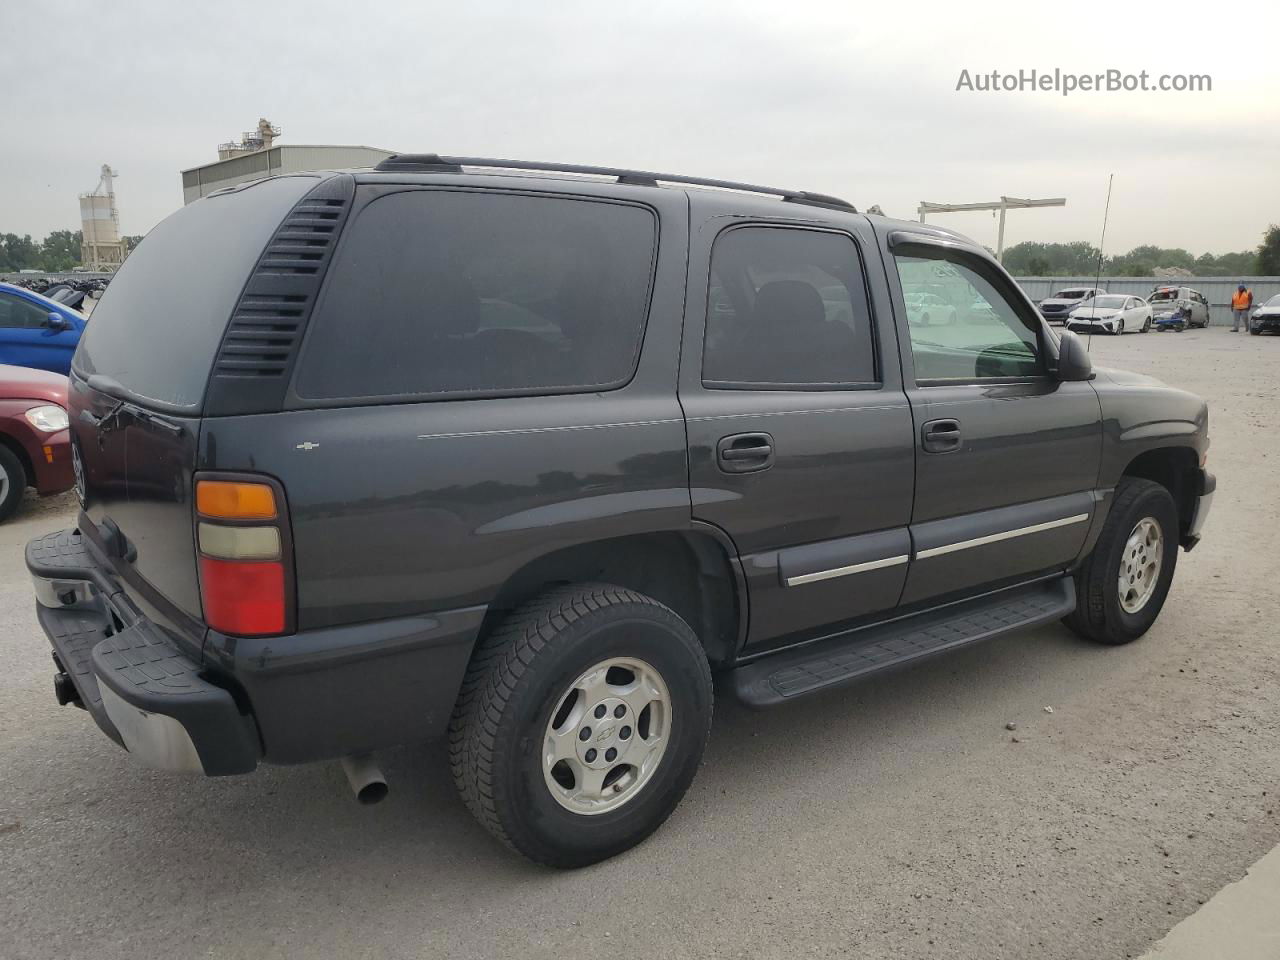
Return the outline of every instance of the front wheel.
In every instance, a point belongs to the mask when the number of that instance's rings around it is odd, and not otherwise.
[[[1110,512],[1093,550],[1076,575],[1077,607],[1063,622],[1083,637],[1111,645],[1128,643],[1143,635],[1158,617],[1171,584],[1177,560],[1179,524],[1175,503],[1165,487],[1145,479],[1124,478],[1116,489]]]
[[[483,826],[512,849],[537,862],[554,867],[581,867],[613,856],[641,842],[666,820],[694,779],[709,734],[713,696],[707,658],[692,630],[678,615],[654,599],[617,586],[591,583],[552,590],[511,614],[478,649],[466,678],[450,725],[450,759],[453,776],[463,800]]]

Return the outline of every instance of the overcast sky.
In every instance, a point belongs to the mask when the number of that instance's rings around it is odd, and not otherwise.
[[[140,235],[181,204],[180,170],[216,159],[215,146],[268,118],[283,128],[283,143],[361,143],[390,149],[594,163],[735,179],[827,192],[913,220],[919,200],[967,202],[1010,196],[1066,196],[1066,208],[1011,213],[1005,242],[1098,240],[1108,173],[1116,174],[1107,249],[1117,253],[1143,242],[1218,253],[1255,247],[1268,223],[1280,222],[1280,4],[1196,8],[1194,15],[1157,17],[1148,4],[953,3],[669,2],[396,2],[93,3],[6,0],[0,74],[7,123],[0,159],[0,231],[42,235],[52,229],[78,229],[77,193],[93,188],[104,161],[115,166],[122,230]],[[956,92],[960,72],[1110,69],[1211,74],[1210,93]],[[990,214],[954,214],[934,218],[994,247],[997,226]]]

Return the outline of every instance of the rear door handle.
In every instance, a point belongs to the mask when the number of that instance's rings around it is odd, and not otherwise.
[[[922,447],[925,452],[936,453],[944,453],[953,452],[960,449],[962,441],[959,421],[955,419],[939,419],[926,422],[922,428]]]
[[[720,469],[728,473],[744,473],[765,470],[774,463],[774,450],[773,439],[770,434],[761,432],[731,435],[721,438],[717,444],[717,462]]]

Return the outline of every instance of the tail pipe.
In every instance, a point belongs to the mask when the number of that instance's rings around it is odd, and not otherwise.
[[[372,754],[360,754],[341,758],[341,765],[356,798],[361,805],[374,805],[385,799],[388,793],[388,787],[382,772],[373,759]]]

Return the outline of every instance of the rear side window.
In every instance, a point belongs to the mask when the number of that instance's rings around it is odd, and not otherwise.
[[[656,245],[656,218],[648,208],[613,202],[466,191],[422,190],[396,193],[373,201],[348,227],[308,333],[294,390],[304,399],[533,394],[608,389],[625,384],[635,372],[647,313]]]
[[[737,227],[722,234],[713,246],[702,379],[708,387],[735,389],[842,387],[876,382],[876,372],[869,305],[858,250],[850,238],[844,234],[775,227]]]
[[[315,177],[279,177],[219,196],[208,197],[181,209],[153,228],[116,274],[95,309],[73,360],[73,368],[84,377],[99,374],[115,379],[137,400],[192,411],[199,407],[219,343],[245,283],[278,225],[298,200],[318,183]]]

